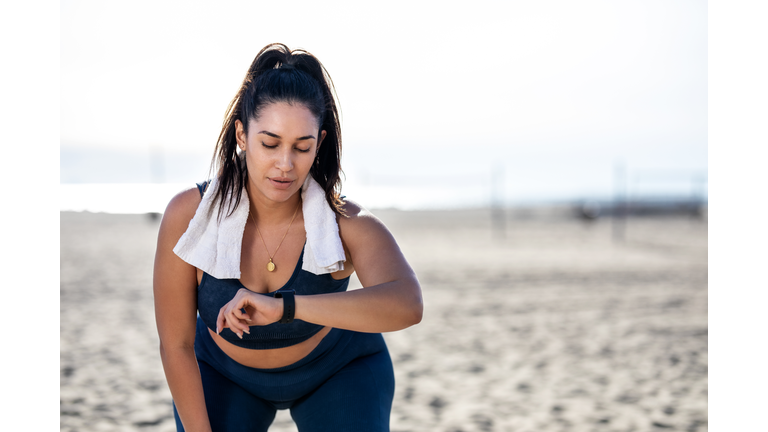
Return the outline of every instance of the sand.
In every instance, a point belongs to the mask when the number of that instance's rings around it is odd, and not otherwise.
[[[556,209],[527,211],[507,210],[504,236],[493,230],[489,210],[426,212],[374,211],[394,234],[421,281],[425,302],[424,320],[418,326],[385,335],[394,362],[397,386],[391,420],[391,431],[706,431],[708,427],[707,220],[685,216],[629,218],[622,241],[613,239],[611,219],[584,222]],[[61,431],[174,431],[170,395],[160,363],[153,311],[151,280],[154,247],[159,221],[144,215],[115,215],[61,212]],[[287,411],[280,411],[270,431],[296,431]]]

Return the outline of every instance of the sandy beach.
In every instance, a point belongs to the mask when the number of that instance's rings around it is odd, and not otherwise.
[[[506,210],[504,235],[492,229],[490,210],[415,212],[373,210],[393,233],[422,283],[425,306],[424,319],[418,326],[385,335],[393,359],[397,385],[391,420],[391,431],[518,431],[706,431],[708,390],[708,220],[686,216],[637,217],[628,219],[622,240],[614,240],[610,218],[586,222],[557,209]],[[159,220],[148,216],[61,212],[61,382],[61,431],[175,431],[171,403],[159,356],[152,297],[152,267]],[[297,431],[287,411],[280,411],[270,431]],[[349,287],[360,287],[355,278]]]

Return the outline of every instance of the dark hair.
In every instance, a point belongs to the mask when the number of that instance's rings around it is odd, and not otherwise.
[[[247,134],[249,121],[258,118],[263,108],[273,103],[280,102],[303,105],[318,119],[319,130],[326,130],[326,135],[309,173],[325,191],[326,199],[336,214],[343,215],[339,194],[341,186],[341,133],[336,101],[336,95],[332,80],[324,67],[316,57],[302,49],[290,50],[285,44],[273,43],[262,49],[254,59],[237,93],[228,106],[211,165],[211,172],[218,166],[218,180],[213,197],[214,202],[220,202],[219,218],[226,204],[230,216],[240,203],[240,198],[248,178],[247,168],[238,155],[236,137],[236,120],[240,120]]]

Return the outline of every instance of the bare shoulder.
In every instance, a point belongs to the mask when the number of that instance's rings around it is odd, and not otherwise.
[[[355,201],[345,199],[342,209],[345,215],[338,218],[340,232],[344,235],[344,231],[355,236],[367,234],[371,234],[382,231],[388,234],[389,232],[383,223],[372,213]]]
[[[394,237],[384,224],[376,216],[356,202],[347,199],[343,208],[347,217],[339,217],[339,233],[358,278],[363,286],[372,286],[406,278],[415,278],[415,274],[407,262]]]
[[[345,200],[345,204],[342,208],[346,215],[338,217],[339,233],[343,243],[354,256],[355,252],[359,257],[360,251],[377,251],[381,252],[389,248],[397,249],[396,241],[384,223],[368,210],[358,203],[351,200]]]
[[[180,229],[182,234],[187,228],[190,222],[194,216],[201,201],[200,193],[196,187],[191,187],[180,192],[171,199],[163,215],[161,226],[162,231],[178,232]]]

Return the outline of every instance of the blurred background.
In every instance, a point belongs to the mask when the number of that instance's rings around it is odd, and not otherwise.
[[[209,164],[225,110],[256,53],[269,42],[309,50],[323,62],[335,82],[342,111],[344,194],[373,210],[392,231],[420,279],[425,299],[424,322],[410,329],[385,335],[395,364],[397,387],[392,417],[392,431],[554,431],[707,430],[708,149],[707,142],[707,2],[670,1],[417,2],[125,2],[61,1],[60,209],[61,213],[61,430],[174,430],[170,397],[160,364],[153,313],[151,275],[159,217],[172,195],[208,177]],[[271,431],[295,431],[287,412],[280,412]]]
[[[618,188],[634,196],[707,200],[707,2],[677,1],[493,2],[396,2],[361,4],[350,2],[118,2],[66,1],[61,4],[61,209],[136,213],[162,210],[170,197],[180,189],[205,178],[225,110],[257,51],[275,41],[309,50],[325,64],[335,82],[342,109],[344,192],[366,206],[408,209],[487,207],[493,198],[506,205],[613,198]]]

